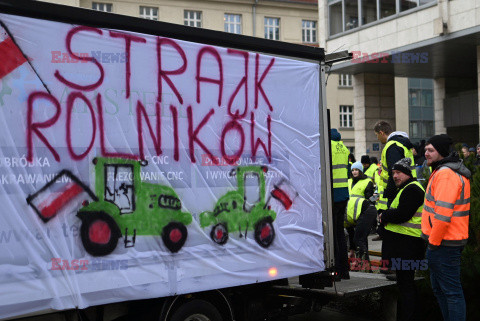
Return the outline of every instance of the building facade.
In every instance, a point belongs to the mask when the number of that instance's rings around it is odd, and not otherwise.
[[[355,136],[355,152],[357,156],[367,153],[379,157],[381,149],[373,132],[373,125],[381,119],[391,122],[396,129],[407,132],[415,143],[434,134],[447,133],[456,141],[475,146],[479,141],[479,99],[478,78],[480,70],[480,2],[468,0],[397,0],[393,1],[377,0],[319,0],[319,44],[326,49],[326,54],[341,50],[353,52],[354,60],[334,65],[332,73],[353,75],[353,124]]]
[[[154,20],[240,34],[300,44],[318,46],[318,13],[317,0],[229,0],[225,1],[205,0],[109,0],[102,1],[80,0],[46,0],[49,2],[79,7]]]

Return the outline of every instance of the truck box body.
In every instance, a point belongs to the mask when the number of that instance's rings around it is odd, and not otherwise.
[[[33,18],[31,12],[0,6],[0,83],[0,205],[0,319],[47,310],[62,310],[136,299],[161,297],[275,280],[325,270],[323,218],[327,210],[325,138],[320,61],[262,52],[262,48],[187,41],[171,36],[171,30],[188,28],[158,23],[158,29],[147,27],[156,23],[123,17],[134,24],[146,23],[145,33],[119,24],[112,28],[99,18],[107,15],[91,11],[93,18],[81,22],[86,10],[32,3],[40,8],[51,8],[68,15],[61,18]],[[190,28],[200,35],[206,31]]]

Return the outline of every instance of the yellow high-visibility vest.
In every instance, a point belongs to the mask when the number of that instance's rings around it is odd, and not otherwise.
[[[403,149],[405,158],[409,158],[411,159],[411,163],[410,170],[411,168],[413,178],[417,177],[416,173],[416,169],[415,165],[412,151],[399,142],[397,141],[391,140],[389,141],[388,141],[384,148],[383,148],[381,156],[382,168],[380,185],[383,185],[383,188],[386,188],[388,182],[389,176],[388,170],[387,166],[386,153],[389,147],[393,145],[397,145]]]
[[[342,141],[335,141],[331,140],[331,147],[332,153],[331,157],[332,161],[332,170],[333,188],[344,188],[348,187],[348,158],[349,152],[348,148],[344,145]]]
[[[423,203],[416,211],[414,215],[409,221],[402,223],[398,224],[392,223],[388,223],[384,228],[393,232],[416,237],[421,237],[421,221],[422,219]],[[398,208],[400,197],[404,189],[409,185],[414,184],[420,187],[424,192],[424,189],[421,184],[417,181],[413,181],[408,184],[398,192],[390,207],[394,209]]]
[[[356,224],[356,222],[360,216],[362,207],[364,201],[366,201],[365,196],[365,190],[371,181],[367,178],[360,180],[352,187],[353,182],[352,178],[348,180],[349,196],[350,196],[347,207],[347,223],[351,225],[352,224]]]

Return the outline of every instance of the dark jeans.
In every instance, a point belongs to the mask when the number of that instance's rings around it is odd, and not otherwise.
[[[341,202],[334,202],[333,209],[333,227],[334,247],[334,251],[336,271],[339,273],[348,273],[349,269],[347,253],[347,249],[344,230],[344,222],[345,212],[348,200]]]
[[[426,256],[430,271],[430,275],[433,292],[437,299],[440,306],[443,317],[445,321],[464,321],[466,318],[466,306],[460,279],[460,271],[461,255],[463,248],[462,246],[456,246],[452,247],[446,246],[441,246],[435,250],[427,249]]]
[[[374,206],[370,206],[363,212],[362,212],[358,220],[357,219],[357,224],[355,228],[354,238],[353,240],[355,244],[360,256],[365,255],[365,259],[369,260],[368,249],[368,236],[374,221],[376,220],[377,214],[376,208]]]
[[[347,230],[349,234],[350,248],[351,249],[358,251],[358,254],[360,257],[364,255],[366,260],[369,260],[368,249],[368,236],[370,232],[371,227],[376,220],[377,214],[376,208],[373,206],[368,206],[360,215],[356,223],[356,225],[349,228]]]
[[[416,303],[418,299],[417,291],[415,285],[414,276],[415,278],[415,270],[411,269],[412,270],[395,270],[397,278],[397,285],[399,289],[400,298],[397,305],[398,313],[398,321],[410,321],[417,320],[418,318],[419,311]]]

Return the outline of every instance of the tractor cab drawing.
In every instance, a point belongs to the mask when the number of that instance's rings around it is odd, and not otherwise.
[[[106,158],[98,157],[93,160],[95,167],[95,194],[72,174],[66,171],[62,171],[63,174],[67,173],[77,185],[90,195],[93,201],[83,203],[83,207],[78,210],[77,216],[82,222],[80,232],[82,243],[87,252],[95,256],[104,256],[113,252],[121,237],[125,247],[134,247],[137,235],[161,235],[164,244],[168,250],[174,253],[179,251],[185,243],[188,235],[186,226],[192,222],[192,217],[190,213],[182,212],[181,200],[171,187],[149,183],[141,181],[141,167],[146,166],[148,162],[116,158]],[[45,223],[53,217],[52,211],[43,209],[33,206],[33,200],[40,191],[27,198],[27,202],[32,205]],[[65,193],[54,200],[49,204],[65,204],[68,200],[57,201],[61,198],[65,198]],[[45,217],[46,212],[49,216]]]
[[[246,166],[237,168],[232,170],[231,175],[236,175],[237,185],[237,189],[227,193],[218,199],[213,211],[202,212],[199,217],[200,224],[202,228],[212,226],[210,233],[211,239],[216,243],[222,245],[228,242],[229,232],[234,231],[240,231],[240,238],[250,230],[254,230],[254,238],[259,245],[265,248],[269,247],[275,238],[275,231],[273,225],[276,215],[275,211],[271,210],[266,199],[265,173],[267,172],[267,167],[261,166]]]

